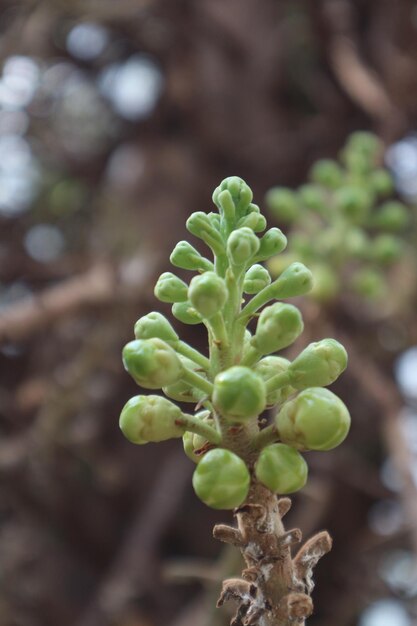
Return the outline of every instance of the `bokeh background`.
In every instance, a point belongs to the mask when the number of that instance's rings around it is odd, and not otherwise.
[[[132,338],[134,320],[155,307],[169,311],[155,301],[152,288],[158,273],[169,269],[168,256],[174,244],[185,236],[185,220],[192,210],[211,211],[211,192],[224,176],[238,174],[252,186],[258,204],[271,185],[299,186],[316,158],[336,156],[351,131],[369,128],[383,139],[399,194],[413,210],[417,189],[417,3],[411,0],[170,0],[2,0],[0,10],[0,587],[0,625],[5,626],[218,626],[228,623],[228,612],[213,609],[221,578],[240,571],[238,558],[211,539],[212,525],[231,516],[205,508],[191,489],[192,463],[183,455],[179,441],[138,448],[125,441],[118,430],[118,415],[126,400],[138,391],[121,365],[121,347]],[[301,527],[306,535],[325,527],[332,533],[336,547],[317,567],[313,626],[411,626],[417,624],[417,352],[416,285],[408,284],[407,298],[389,314],[371,312],[359,303],[342,304],[322,317],[319,308],[311,309],[305,343],[331,334],[348,345],[351,366],[334,387],[352,411],[353,427],[349,440],[336,451],[312,459],[309,486],[295,497],[288,525]],[[199,327],[182,327],[183,336],[203,348],[204,338]],[[407,246],[417,247],[416,228],[409,227]]]

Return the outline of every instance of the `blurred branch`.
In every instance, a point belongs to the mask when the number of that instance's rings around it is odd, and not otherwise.
[[[0,312],[0,343],[23,340],[47,326],[66,316],[89,306],[112,302],[118,299],[128,299],[136,296],[139,289],[145,289],[156,267],[156,257],[147,253],[125,262],[118,271],[109,264],[100,261],[83,274],[63,281],[57,285],[46,289],[39,294],[25,298]]]

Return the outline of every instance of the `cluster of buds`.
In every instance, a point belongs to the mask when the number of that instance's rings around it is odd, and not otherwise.
[[[274,187],[267,193],[266,200],[269,209],[279,223],[292,225],[290,240],[291,254],[286,254],[272,259],[269,266],[273,276],[291,263],[293,254],[314,270],[315,282],[311,295],[320,301],[331,301],[337,297],[342,287],[349,286],[352,292],[377,301],[387,293],[387,270],[404,257],[406,249],[402,235],[410,221],[410,212],[404,204],[393,198],[394,186],[392,176],[382,165],[383,148],[379,139],[369,132],[356,132],[351,135],[341,153],[339,162],[328,159],[316,161],[310,172],[310,181],[295,191],[284,187]]]
[[[185,324],[202,324],[208,331],[209,354],[205,355],[183,342],[167,318],[155,311],[139,319],[135,325],[135,339],[126,345],[123,351],[123,361],[126,369],[140,387],[150,390],[161,389],[165,395],[137,395],[127,402],[120,415],[120,427],[127,438],[137,445],[182,437],[185,452],[196,464],[192,485],[198,497],[209,506],[218,509],[234,509],[245,504],[252,485],[260,483],[274,494],[289,494],[303,487],[307,479],[307,465],[303,453],[313,450],[330,450],[345,440],[350,424],[349,413],[341,400],[326,387],[335,381],[347,365],[346,350],[334,339],[325,339],[308,345],[292,362],[275,354],[291,345],[303,331],[302,315],[296,307],[281,300],[307,294],[313,286],[313,275],[301,262],[290,263],[274,281],[262,263],[283,252],[287,244],[285,235],[277,228],[266,229],[266,220],[252,200],[251,188],[239,177],[229,177],[214,191],[213,200],[218,211],[210,213],[194,212],[187,221],[187,229],[209,247],[212,258],[206,258],[187,241],[178,242],[169,258],[175,267],[198,272],[188,284],[172,272],[160,275],[155,287],[155,296],[163,302],[172,304],[173,317]],[[274,408],[275,416],[267,427],[259,418],[267,408]],[[192,405],[192,410],[187,414],[171,400]]]

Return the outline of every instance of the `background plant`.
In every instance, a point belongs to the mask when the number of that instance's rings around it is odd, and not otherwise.
[[[267,192],[266,203],[271,213],[280,224],[291,224],[290,241],[290,253],[271,260],[268,266],[273,274],[277,273],[296,256],[314,270],[315,284],[311,294],[315,299],[325,302],[333,300],[349,290],[361,296],[380,303],[389,290],[396,289],[388,271],[398,263],[405,260],[410,251],[406,241],[405,234],[413,219],[411,209],[395,198],[393,177],[383,165],[383,144],[377,136],[371,133],[357,131],[350,136],[340,154],[339,160],[324,159],[316,161],[309,173],[309,182],[294,191],[284,187],[274,187]]]
[[[188,284],[171,272],[162,273],[155,285],[155,295],[163,302],[172,303],[172,315],[186,324],[203,324],[208,330],[209,357],[184,343],[166,318],[157,311],[146,315],[135,323],[135,340],[124,346],[123,357],[125,368],[139,385],[147,389],[162,389],[167,397],[194,405],[192,413],[183,412],[176,404],[158,395],[138,395],[128,401],[120,415],[120,428],[130,441],[139,444],[183,437],[185,453],[197,464],[193,477],[193,488],[202,501],[215,509],[234,509],[238,528],[218,524],[214,529],[214,537],[240,548],[246,564],[241,579],[225,579],[218,606],[231,599],[239,605],[232,624],[274,624],[284,626],[303,622],[312,612],[313,566],[332,546],[327,531],[310,538],[292,559],[291,549],[302,540],[300,529],[284,530],[282,519],[292,504],[288,498],[277,499],[275,494],[289,494],[303,487],[307,479],[307,464],[300,451],[333,449],[345,439],[350,425],[350,416],[343,402],[325,387],[336,380],[347,364],[346,350],[336,340],[326,339],[310,344],[292,361],[272,354],[290,346],[303,331],[303,321],[298,308],[280,301],[307,293],[313,285],[312,273],[302,264],[294,261],[273,282],[268,272],[260,263],[285,250],[287,241],[280,229],[272,228],[259,238],[256,233],[265,231],[266,220],[252,201],[252,191],[239,177],[229,177],[214,190],[213,199],[219,213],[192,213],[187,222],[187,229],[211,248],[213,260],[204,257],[187,241],[178,242],[170,257],[173,266],[199,272]],[[268,406],[277,410],[270,426],[260,423],[260,417]],[[255,317],[257,322],[253,335],[247,327]]]

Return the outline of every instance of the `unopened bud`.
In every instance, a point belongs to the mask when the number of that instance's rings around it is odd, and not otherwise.
[[[156,337],[166,342],[177,341],[179,338],[177,334],[167,319],[163,315],[158,312],[152,312],[140,318],[136,323],[134,328],[135,338],[138,339],[148,339]]]
[[[166,343],[160,339],[156,338],[140,340],[132,341],[125,346],[123,350],[123,361],[125,368],[136,382],[142,387],[150,389],[157,389],[173,383],[179,380],[183,371],[183,366],[176,352]]]
[[[276,443],[266,447],[261,451],[255,466],[255,472],[257,479],[271,491],[281,495],[293,493],[301,489],[307,481],[308,471],[307,463],[298,451],[291,447],[282,443]]]
[[[182,436],[184,432],[184,428],[177,425],[177,421],[181,419],[182,413],[178,407],[163,397],[155,395],[140,395],[132,398],[128,401],[121,412],[119,424],[122,431],[126,438],[130,441],[137,444],[144,444],[150,442],[157,442],[173,438],[178,438]]]
[[[347,367],[347,354],[345,348],[337,341],[333,339],[324,339],[320,341],[312,343],[303,350],[291,364],[288,370],[290,377],[290,384],[297,389],[302,389],[313,386],[326,386],[334,382]]]
[[[227,300],[228,294],[225,281],[214,272],[209,271],[194,277],[191,281],[188,292],[188,297],[195,310],[205,319],[209,319],[222,309]]]
[[[170,272],[164,272],[159,278],[155,286],[154,292],[156,297],[163,302],[173,303],[176,302],[184,302],[187,298],[187,292],[188,288],[185,282]]]

